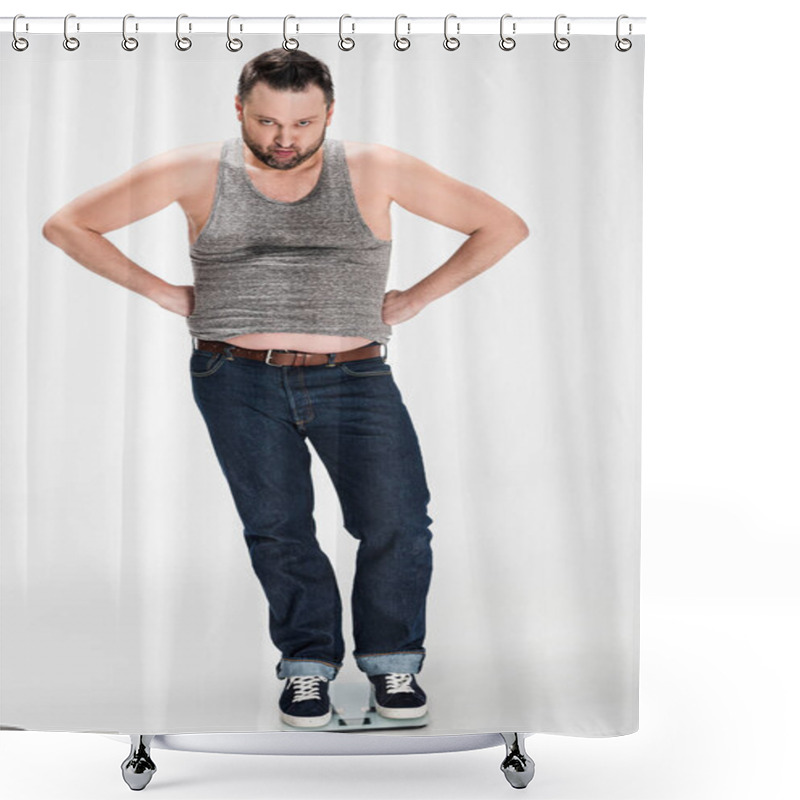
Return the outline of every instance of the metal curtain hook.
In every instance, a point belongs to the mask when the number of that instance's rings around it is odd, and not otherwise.
[[[399,36],[399,20],[403,18],[407,19],[407,15],[401,14],[395,17],[394,33],[395,37],[394,46],[396,50],[403,51],[409,49],[411,42],[409,38]],[[407,33],[410,34],[410,23],[407,23]]]
[[[138,48],[139,43],[136,38],[128,36],[126,27],[128,19],[135,17],[131,14],[127,14],[123,17],[122,26],[122,38],[121,47],[127,51],[132,51]],[[138,32],[138,24],[135,24],[136,29]]]
[[[75,18],[76,14],[70,13],[65,16],[64,21],[64,36],[63,47],[69,51],[74,51],[80,46],[80,42],[77,38],[69,36],[67,27],[69,18]],[[76,24],[76,29],[79,30],[79,24]]]
[[[227,37],[226,46],[229,51],[234,52],[238,52],[243,47],[243,43],[240,39],[231,37],[231,20],[240,18],[236,15],[229,15],[227,22]],[[240,31],[242,30],[242,26],[240,24]]]
[[[456,14],[449,14],[445,16],[444,25],[444,37],[443,46],[448,50],[452,51],[457,50],[460,45],[460,40],[456,37],[452,37],[448,36],[448,21],[452,18],[456,18]],[[456,34],[460,33],[460,23],[456,22]]]
[[[297,19],[292,15],[288,15],[284,17],[283,28],[283,41],[282,45],[285,50],[296,50],[299,46],[299,42],[296,38],[287,38],[287,21],[290,19]],[[296,25],[296,31],[299,31],[299,25]],[[291,42],[293,46],[289,46]]]
[[[339,40],[338,45],[341,50],[346,51],[352,50],[355,45],[355,41],[349,37],[343,37],[343,21],[346,17],[352,19],[351,15],[347,14],[343,14],[339,20]],[[351,22],[353,34],[355,31],[355,24]]]
[[[500,20],[500,38],[499,47],[506,51],[514,49],[516,42],[512,37],[504,35],[504,20],[513,16],[510,14],[503,14]],[[516,28],[515,23],[512,23],[512,33],[516,33]]]
[[[562,52],[568,49],[571,43],[567,38],[558,36],[558,21],[562,18],[567,18],[566,14],[560,14],[555,17],[554,26],[554,33],[555,39],[553,45],[555,49]],[[567,36],[570,32],[570,23],[567,21]]]
[[[624,38],[620,38],[620,20],[630,18],[626,15],[621,15],[617,17],[616,24],[616,39],[615,46],[618,51],[625,52],[631,49],[632,43],[630,39]],[[632,34],[632,26],[629,22],[628,27],[628,33]]]
[[[182,36],[180,32],[180,20],[189,16],[185,14],[179,14],[176,19],[176,40],[175,44],[176,48],[182,51],[185,51],[191,48],[192,42],[190,38]],[[189,30],[191,33],[191,23],[189,23]]]
[[[12,26],[12,47],[19,52],[24,51],[29,45],[28,40],[17,35],[17,20],[21,18],[26,18],[21,14],[14,15]],[[26,24],[26,31],[27,29],[27,22]]]

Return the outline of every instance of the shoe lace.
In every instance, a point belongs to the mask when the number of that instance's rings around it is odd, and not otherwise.
[[[290,684],[293,689],[293,698],[294,702],[301,702],[307,700],[320,699],[319,688],[319,683],[328,679],[321,676],[315,676],[293,676],[289,678]]]
[[[387,688],[387,692],[391,694],[402,692],[414,692],[413,688],[410,684],[412,678],[412,674],[404,673],[388,673],[386,677]]]

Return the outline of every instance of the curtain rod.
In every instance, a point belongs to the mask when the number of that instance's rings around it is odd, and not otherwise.
[[[344,35],[364,33],[379,33],[394,34],[397,23],[400,35],[444,34],[444,17],[414,17],[401,15],[397,22],[395,17],[365,17],[346,15],[341,24]],[[617,18],[558,16],[559,34],[615,35]],[[459,17],[451,14],[448,23],[448,35],[499,34],[501,17]],[[287,24],[290,35],[317,34],[337,34],[340,29],[340,17],[309,17],[292,15]],[[82,17],[74,14],[67,21],[69,33],[122,33],[122,17]],[[504,33],[510,35],[554,33],[555,17],[515,17],[505,14]],[[235,17],[231,21],[231,32],[246,34],[283,33],[284,17]],[[22,15],[17,21],[17,34],[64,33],[65,17],[39,17]],[[181,33],[227,33],[228,17],[199,17],[181,14],[180,25]],[[127,33],[176,32],[176,17],[132,17],[127,20]],[[622,35],[643,34],[646,17],[626,17],[620,21]],[[1,17],[0,31],[12,32],[13,17]]]

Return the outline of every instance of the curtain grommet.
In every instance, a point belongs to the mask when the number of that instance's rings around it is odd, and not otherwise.
[[[29,44],[28,40],[23,37],[20,37],[17,33],[17,20],[21,18],[26,18],[21,13],[14,16],[12,24],[12,48],[19,52],[22,52],[28,48]],[[27,22],[26,24],[26,31],[27,29]]]
[[[555,17],[554,24],[554,33],[555,39],[553,43],[554,48],[559,52],[563,52],[569,49],[571,43],[569,39],[564,36],[559,36],[558,29],[558,20],[568,16],[564,14],[560,14]],[[567,22],[566,31],[567,37],[570,33],[570,23]]]
[[[338,47],[344,51],[349,51],[355,48],[355,42],[353,38],[343,36],[343,22],[346,17],[352,19],[352,16],[348,14],[343,14],[339,19],[339,36]],[[355,24],[351,22],[352,28],[351,33],[355,33]]]
[[[178,15],[176,19],[176,38],[175,45],[178,50],[182,51],[186,51],[192,47],[192,40],[188,37],[180,35],[180,19],[188,17],[188,14],[183,13]],[[189,23],[189,32],[191,32],[191,23]]]
[[[80,45],[80,40],[75,37],[68,34],[68,20],[77,16],[73,13],[68,13],[64,19],[64,35],[63,46],[65,50],[72,51],[77,50]],[[76,23],[76,30],[80,31],[79,23]]]
[[[297,50],[299,47],[299,41],[295,38],[291,38],[287,36],[287,24],[289,19],[297,19],[292,15],[288,15],[284,17],[283,26],[283,39],[282,46],[285,50],[290,51]],[[299,25],[296,24],[296,32],[299,32]]]
[[[616,24],[616,40],[614,45],[617,50],[621,52],[628,52],[632,47],[632,43],[630,39],[620,37],[620,21],[623,19],[629,19],[628,15],[621,15],[617,17]],[[628,33],[632,34],[632,25],[628,22]]]
[[[237,52],[241,50],[243,46],[242,40],[231,36],[231,20],[240,18],[237,15],[229,15],[227,22],[227,35],[226,48],[231,52]],[[240,33],[243,27],[240,24]]]
[[[131,14],[127,14],[123,17],[122,26],[122,38],[121,47],[125,50],[129,52],[137,49],[139,44],[138,39],[127,35],[127,20],[135,16]],[[138,24],[135,23],[135,28],[138,32]]]
[[[443,47],[449,51],[456,51],[460,46],[460,40],[455,36],[448,36],[448,21],[452,18],[456,18],[456,14],[447,14],[444,20],[444,34]],[[460,22],[456,22],[456,34],[460,33]]]
[[[512,14],[503,14],[500,20],[500,37],[499,46],[501,50],[508,51],[513,50],[516,45],[516,40],[510,36],[506,36],[504,33],[504,22],[507,18],[511,18]],[[512,22],[512,33],[516,33],[516,27],[515,22]]]
[[[409,38],[399,36],[399,20],[403,18],[407,19],[407,15],[403,14],[395,16],[394,33],[395,37],[393,45],[397,51],[405,51],[409,49],[411,45],[411,42]],[[407,27],[407,34],[410,34],[410,23],[406,23]]]

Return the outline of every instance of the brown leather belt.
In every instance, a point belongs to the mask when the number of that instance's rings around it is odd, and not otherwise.
[[[233,356],[258,360],[270,365],[279,366],[299,366],[332,365],[338,362],[360,360],[380,356],[383,345],[366,345],[350,350],[327,354],[323,353],[306,353],[301,351],[273,349],[261,350],[239,347],[223,341],[196,339],[196,348],[218,353],[229,353]]]

